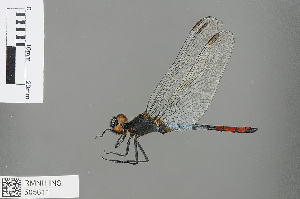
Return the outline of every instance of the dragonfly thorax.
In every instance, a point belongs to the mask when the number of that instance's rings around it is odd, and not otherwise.
[[[112,128],[112,129],[115,133],[122,134],[124,133],[124,125],[127,121],[127,117],[123,114],[121,114],[117,115],[118,116],[112,118],[110,124],[110,125]]]

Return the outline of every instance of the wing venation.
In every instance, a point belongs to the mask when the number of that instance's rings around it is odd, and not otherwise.
[[[221,78],[232,52],[234,44],[234,35],[229,31],[222,30],[222,22],[212,17],[208,17],[199,21],[190,32],[179,53],[174,62],[160,82],[150,97],[147,107],[147,112],[152,116],[159,116],[165,122],[187,123],[192,124],[198,122],[201,117],[205,112],[210,104],[216,91]]]

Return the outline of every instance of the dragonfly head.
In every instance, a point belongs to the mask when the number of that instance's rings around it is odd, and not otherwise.
[[[125,115],[124,114],[120,114],[115,117],[112,118],[110,124],[111,129],[106,129],[101,135],[97,135],[95,139],[98,137],[103,137],[106,132],[109,131],[110,131],[117,134],[126,135],[126,132],[128,128],[127,125],[127,119]]]
[[[117,115],[118,116],[112,118],[110,124],[111,129],[112,127],[112,131],[118,134],[123,134],[124,132],[124,124],[128,121],[126,116],[124,114],[121,114]]]

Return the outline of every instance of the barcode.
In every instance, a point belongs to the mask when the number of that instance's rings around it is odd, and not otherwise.
[[[2,197],[21,197],[21,178],[2,178]]]
[[[79,175],[65,175],[63,176],[29,176],[25,177],[15,176],[0,176],[0,180],[2,184],[2,189],[0,189],[0,198],[28,198],[26,199],[35,198],[33,199],[41,198],[79,198]]]

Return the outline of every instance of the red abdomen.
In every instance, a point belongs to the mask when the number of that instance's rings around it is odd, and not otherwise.
[[[214,130],[221,131],[229,132],[238,133],[253,133],[258,130],[256,129],[258,128],[244,127],[236,127],[220,126],[215,126]]]

